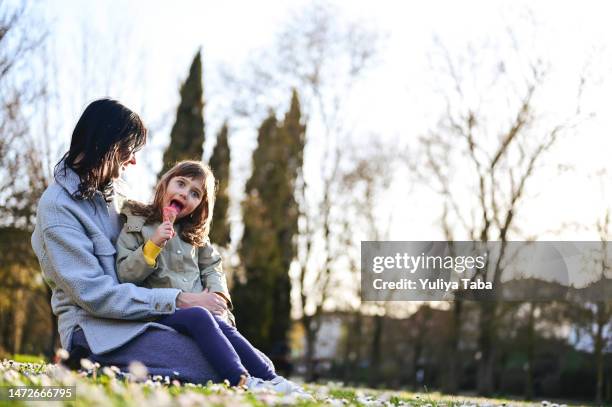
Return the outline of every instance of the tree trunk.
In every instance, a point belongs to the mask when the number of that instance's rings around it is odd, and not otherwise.
[[[527,331],[527,362],[525,394],[525,400],[532,400],[534,396],[534,385],[533,362],[534,364],[535,334],[534,328],[535,322],[535,306],[533,302],[529,302],[529,311]]]
[[[372,342],[370,354],[370,367],[368,376],[369,386],[375,387],[380,381],[381,347],[382,337],[384,326],[384,318],[381,314],[374,317],[374,329],[372,338]]]
[[[345,352],[343,379],[346,382],[355,378],[355,373],[358,367],[358,363],[361,358],[361,348],[362,326],[363,319],[360,311],[359,310],[355,312],[353,321],[347,334],[347,346]]]
[[[456,299],[453,303],[452,326],[447,348],[448,358],[447,357],[448,365],[444,389],[448,393],[454,394],[459,390],[458,378],[460,369],[462,365],[460,355],[459,343],[461,336],[461,323],[463,303],[462,300]]]
[[[13,316],[12,345],[11,353],[16,354],[21,352],[21,346],[24,324],[26,319],[25,310],[26,310],[25,303],[26,299],[25,290],[21,289],[14,290],[14,293],[12,305],[14,309]]]
[[[478,365],[477,382],[477,390],[480,396],[488,396],[492,394],[494,390],[494,383],[493,379],[495,355],[495,318],[497,303],[493,301],[480,302],[481,306],[479,341],[479,345],[480,357]]]
[[[603,344],[604,340],[603,335],[603,329],[607,321],[606,314],[607,314],[605,309],[606,305],[603,301],[596,302],[597,328],[595,339],[594,354],[596,362],[596,403],[601,405],[603,401],[604,379],[604,363]]]
[[[314,324],[314,316],[306,316],[302,318],[302,323],[304,327],[306,340],[305,360],[306,370],[306,381],[313,381],[316,379],[315,374],[315,356],[317,333],[318,329]]]

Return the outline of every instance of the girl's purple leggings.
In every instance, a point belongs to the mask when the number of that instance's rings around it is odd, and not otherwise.
[[[177,309],[174,314],[165,316],[156,321],[192,338],[201,350],[204,356],[221,377],[229,380],[231,385],[238,385],[242,374],[246,374],[266,380],[270,380],[276,377],[274,370],[261,356],[259,352],[232,326],[203,307],[190,307],[192,308]]]

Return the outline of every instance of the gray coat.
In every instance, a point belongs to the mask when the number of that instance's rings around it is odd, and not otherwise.
[[[80,177],[69,168],[64,174],[62,163],[55,175],[55,180],[43,194],[38,205],[36,226],[32,238],[32,246],[39,260],[45,280],[52,289],[51,307],[58,318],[61,345],[68,350],[75,327],[80,326],[93,353],[104,354],[125,344],[149,327],[172,330],[164,325],[142,321],[174,312],[178,289],[168,288],[147,289],[130,283],[119,284],[115,269],[115,242],[120,230],[119,216],[114,202],[107,205],[101,193],[97,193],[92,200],[77,200],[72,195],[77,189]]]

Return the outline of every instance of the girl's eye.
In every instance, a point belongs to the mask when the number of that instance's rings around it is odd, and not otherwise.
[[[199,193],[195,191],[192,191],[191,193],[193,197],[197,199],[198,197],[199,199]]]
[[[182,187],[184,184],[184,182],[180,180],[177,181],[178,185]]]

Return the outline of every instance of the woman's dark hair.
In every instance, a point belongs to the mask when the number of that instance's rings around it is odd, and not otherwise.
[[[215,200],[215,178],[209,166],[199,161],[181,161],[163,175],[156,186],[154,198],[152,204],[145,204],[135,201],[126,201],[125,206],[132,214],[145,217],[147,223],[162,222],[163,199],[169,183],[172,178],[180,176],[202,181],[203,187],[203,196],[201,202],[190,215],[177,220],[181,227],[180,238],[193,246],[202,247],[208,237],[210,229]]]
[[[101,191],[108,200],[113,193],[112,183],[119,173],[119,167],[129,159],[130,155],[143,147],[146,142],[147,131],[142,121],[138,115],[117,101],[105,98],[97,100],[89,104],[78,121],[73,132],[69,151],[62,158],[55,169],[63,162],[63,169],[70,168],[80,176],[80,183],[74,197],[81,199],[91,199],[97,191]]]

